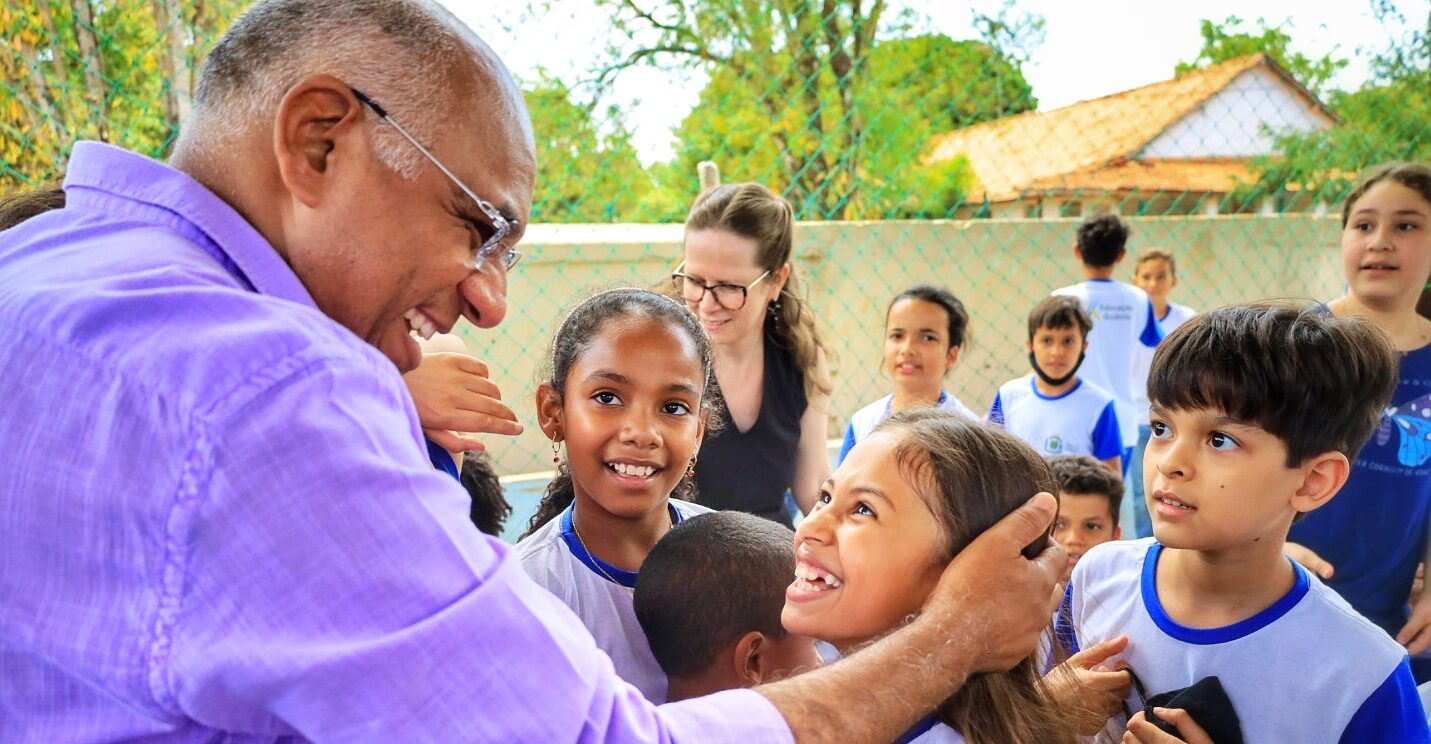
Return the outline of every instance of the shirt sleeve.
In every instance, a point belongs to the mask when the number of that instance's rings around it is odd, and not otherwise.
[[[168,530],[164,589],[151,657],[150,684],[161,704],[208,727],[321,742],[488,741],[791,741],[782,716],[764,697],[746,690],[657,708],[617,674],[574,613],[530,580],[507,545],[479,533],[466,518],[467,498],[459,485],[426,462],[412,405],[393,370],[344,361],[311,363],[289,371],[199,430]]]
[[[1073,619],[1073,584],[1071,580],[1067,586],[1054,621],[1054,638],[1061,647],[1066,656],[1072,656],[1080,651],[1077,635]]]
[[[1105,460],[1121,456],[1124,449],[1124,445],[1114,403],[1110,401],[1105,407],[1095,424],[1092,434],[1092,440],[1094,456],[1098,459]]]
[[[1424,744],[1431,741],[1431,730],[1413,678],[1408,658],[1404,658],[1394,671],[1365,701],[1349,723],[1339,740],[1343,744]]]
[[[1001,427],[1005,426],[1004,413],[1002,409],[1001,395],[997,393],[992,403],[986,419],[991,423],[995,424]]]
[[[847,425],[847,426],[837,460],[837,466],[843,461],[856,442],[854,433],[853,422]]]
[[[1156,312],[1150,298],[1147,303],[1147,311],[1144,326],[1139,338],[1140,341],[1143,345],[1151,348],[1157,346],[1164,336],[1163,332],[1156,316]]]

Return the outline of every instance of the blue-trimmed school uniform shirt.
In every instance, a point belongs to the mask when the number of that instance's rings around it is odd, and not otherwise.
[[[1115,401],[1107,391],[1080,378],[1069,391],[1056,396],[1046,396],[1037,390],[1034,374],[1006,382],[998,391],[988,414],[988,421],[1004,428],[1027,443],[1044,456],[1089,454],[1101,461],[1122,456],[1125,443],[1121,433]]]
[[[865,438],[881,423],[891,415],[892,402],[894,395],[890,394],[862,408],[852,415],[846,431],[837,462],[842,462],[854,445]],[[934,407],[961,414],[972,420],[979,420],[978,415],[955,397],[946,391],[941,390],[940,397]]]
[[[617,568],[588,552],[573,528],[573,506],[518,543],[515,552],[526,572],[567,606],[581,619],[601,649],[609,655],[619,677],[636,687],[649,701],[659,704],[666,701],[667,678],[654,657],[634,611],[634,589],[638,573]],[[669,506],[674,522],[711,511],[707,507],[672,498]]]
[[[1229,626],[1203,629],[1179,625],[1162,608],[1156,586],[1156,565],[1163,548],[1153,538],[1105,543],[1089,551],[1074,568],[1056,632],[1071,653],[1126,633],[1130,640],[1126,651],[1109,662],[1126,661],[1151,695],[1182,689],[1207,676],[1218,676],[1237,713],[1246,742],[1425,744],[1431,737],[1404,649],[1308,572],[1293,564],[1297,582],[1286,595],[1258,614]],[[1120,713],[1096,741],[1117,741],[1127,723]],[[1131,691],[1128,708],[1139,711],[1142,704]]]

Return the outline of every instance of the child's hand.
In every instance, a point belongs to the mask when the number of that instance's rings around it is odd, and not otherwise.
[[[1311,571],[1323,580],[1331,579],[1335,571],[1333,565],[1322,558],[1311,550],[1299,544],[1291,542],[1284,542],[1283,553],[1306,569]]]
[[[1408,621],[1398,633],[1395,640],[1406,647],[1410,656],[1415,656],[1421,653],[1431,646],[1431,596],[1423,592],[1413,606]]]
[[[1178,737],[1165,733],[1146,720],[1144,712],[1140,711],[1132,717],[1122,740],[1123,744],[1214,744],[1210,737],[1192,718],[1185,710],[1160,708],[1155,707],[1154,712],[1161,719],[1175,725],[1179,733]]]
[[[1111,717],[1120,710],[1121,703],[1128,697],[1131,684],[1131,675],[1121,668],[1121,663],[1110,668],[1104,662],[1123,651],[1129,642],[1127,636],[1120,636],[1078,652],[1044,677],[1048,693],[1059,706],[1072,712],[1075,718],[1077,732],[1082,736],[1091,736],[1101,731]]]
[[[484,447],[474,433],[517,435],[523,430],[512,410],[502,403],[500,390],[488,377],[488,368],[483,362],[466,354],[442,352],[425,354],[419,367],[405,374],[404,380],[414,401],[423,431],[429,439],[450,452],[481,451]]]

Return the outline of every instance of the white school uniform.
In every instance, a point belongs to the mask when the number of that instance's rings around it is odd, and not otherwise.
[[[1122,456],[1125,443],[1122,437],[1114,399],[1108,392],[1084,379],[1078,379],[1072,389],[1057,396],[1046,396],[1037,390],[1034,374],[1008,381],[998,391],[988,414],[988,421],[1004,428],[1027,443],[1044,456],[1085,454],[1103,460]]]
[[[1127,662],[1150,696],[1185,688],[1208,676],[1217,676],[1235,709],[1245,742],[1409,744],[1431,741],[1405,649],[1354,610],[1337,593],[1295,563],[1296,585],[1272,606],[1236,624],[1217,628],[1192,628],[1178,624],[1166,614],[1157,595],[1156,565],[1163,548],[1152,537],[1133,541],[1115,541],[1095,546],[1076,564],[1067,592],[1057,637],[1074,652],[1120,635],[1129,636],[1128,649],[1107,663]],[[1096,741],[1117,742],[1127,724],[1120,713]],[[1130,710],[1141,710],[1142,704],[1133,691],[1127,701]]]
[[[602,650],[611,657],[617,675],[637,688],[653,704],[666,702],[667,679],[654,657],[634,611],[633,595],[637,573],[617,568],[590,554],[576,535],[572,523],[572,506],[517,544],[515,551],[524,569],[539,584],[552,593],[579,616]],[[669,503],[674,520],[678,523],[689,517],[710,511],[706,507],[672,498]]]
[[[865,438],[881,423],[891,415],[893,394],[890,394],[860,409],[852,415],[846,430],[837,462],[842,462],[850,449]],[[946,391],[941,390],[940,397],[935,405],[938,409],[950,411],[967,417],[971,420],[979,421],[979,416],[956,397]]]
[[[1052,294],[1076,297],[1092,318],[1093,327],[1088,336],[1088,349],[1085,361],[1078,371],[1079,377],[1108,391],[1117,402],[1117,412],[1124,447],[1132,447],[1137,441],[1137,410],[1133,401],[1133,353],[1140,346],[1154,348],[1163,337],[1151,301],[1144,291],[1132,285],[1110,279],[1095,279],[1054,290]]]
[[[1147,380],[1155,348],[1139,344],[1134,349],[1132,372],[1133,398],[1137,417],[1135,424],[1143,426],[1148,424],[1150,403],[1147,396]],[[1164,337],[1198,313],[1193,308],[1169,302],[1166,316],[1157,320]]]

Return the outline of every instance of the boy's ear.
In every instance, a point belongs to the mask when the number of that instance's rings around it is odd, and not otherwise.
[[[1083,253],[1079,244],[1076,241],[1073,246],[1073,252],[1076,258],[1080,264],[1084,262],[1083,257]]]
[[[1126,254],[1126,248],[1122,248],[1124,249],[1120,249],[1114,260],[1114,264],[1121,262],[1124,258]]]
[[[1302,486],[1292,495],[1291,504],[1297,512],[1310,512],[1322,506],[1338,492],[1348,479],[1350,470],[1349,459],[1341,452],[1329,451],[1310,458],[1300,467],[1304,475]]]
[[[536,405],[539,427],[546,436],[554,442],[562,441],[564,437],[562,421],[562,415],[563,411],[560,397],[552,385],[544,382],[539,385],[536,392]]]
[[[764,658],[766,639],[762,632],[750,631],[740,637],[735,644],[732,656],[736,678],[746,687],[754,687],[762,683],[766,672]]]
[[[1123,537],[1123,531],[1121,525],[1114,527],[1112,540],[1121,540]]]

